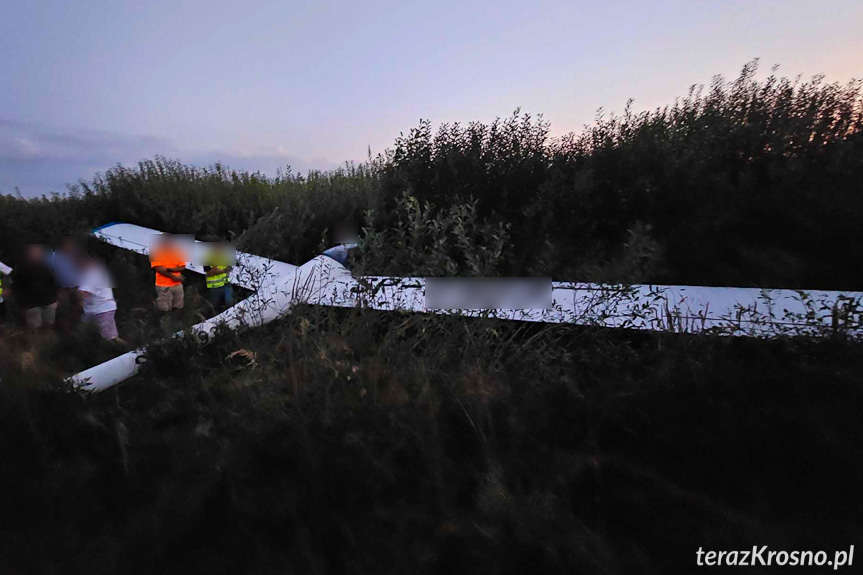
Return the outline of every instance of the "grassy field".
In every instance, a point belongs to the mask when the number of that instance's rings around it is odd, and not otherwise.
[[[693,563],[696,548],[733,549],[759,544],[784,549],[834,549],[859,541],[862,509],[856,494],[863,476],[861,427],[863,348],[843,341],[773,341],[647,334],[318,308],[298,308],[289,317],[257,332],[224,334],[205,349],[177,341],[154,346],[142,377],[90,399],[55,388],[34,390],[30,381],[4,377],[0,406],[0,456],[4,462],[0,488],[2,568],[14,573],[116,572],[317,573],[476,572],[678,572]]]

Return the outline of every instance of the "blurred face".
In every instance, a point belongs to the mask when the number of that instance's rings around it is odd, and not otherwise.
[[[44,247],[38,244],[32,244],[27,247],[25,253],[25,259],[30,263],[38,263],[44,261],[45,253]]]
[[[334,243],[356,243],[357,239],[357,227],[351,222],[344,221],[334,224],[334,228],[333,237]]]
[[[70,254],[74,254],[79,252],[80,250],[78,245],[74,238],[70,237],[65,237],[60,240],[58,246],[58,250],[65,253]]]
[[[186,234],[160,234],[151,239],[158,248],[169,250],[176,250],[186,254],[194,252],[194,237]]]

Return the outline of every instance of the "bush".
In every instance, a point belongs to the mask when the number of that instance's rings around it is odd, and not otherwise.
[[[773,75],[756,80],[757,61],[752,61],[733,82],[716,77],[708,90],[698,85],[671,106],[636,114],[628,106],[623,115],[601,115],[581,133],[550,140],[546,123],[518,113],[490,124],[444,125],[433,135],[428,121],[398,140],[383,171],[384,194],[391,202],[404,189],[419,200],[441,204],[477,198],[479,216],[509,224],[513,250],[508,273],[544,275],[574,280],[597,265],[611,270],[632,230],[649,228],[664,257],[642,280],[669,283],[841,289],[858,289],[863,282],[863,235],[855,232],[863,205],[859,184],[863,171],[863,97],[859,80],[844,86],[824,83],[819,76],[806,83]]]
[[[359,261],[353,273],[404,276],[464,276],[483,277],[496,276],[503,267],[510,246],[507,226],[478,220],[476,200],[438,210],[429,203],[422,205],[416,198],[405,194],[396,203],[392,227],[385,228],[376,224],[374,211],[369,211],[359,248]]]

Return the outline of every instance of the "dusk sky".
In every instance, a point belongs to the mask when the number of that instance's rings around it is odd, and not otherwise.
[[[128,164],[159,154],[204,166],[220,159],[232,167],[274,172],[288,163],[300,171],[366,159],[368,147],[377,154],[424,118],[434,123],[493,119],[517,109],[545,115],[556,135],[578,130],[593,119],[598,108],[620,112],[631,97],[637,110],[671,103],[694,83],[709,83],[714,73],[734,77],[746,62],[758,56],[763,73],[779,63],[781,73],[792,76],[822,73],[831,81],[863,77],[863,2],[856,0],[640,1],[543,1],[461,0],[450,2],[339,1],[285,2],[208,0],[74,1],[17,0],[0,3],[0,193],[12,193],[17,186],[24,195],[66,191],[64,186],[120,163]]]

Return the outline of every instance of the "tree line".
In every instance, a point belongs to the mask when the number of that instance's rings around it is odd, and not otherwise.
[[[126,221],[165,230],[236,239],[242,248],[293,262],[304,262],[330,241],[327,235],[334,221],[353,220],[360,224],[363,240],[375,237],[375,253],[364,256],[380,273],[407,272],[396,251],[409,248],[417,262],[436,259],[443,248],[456,263],[438,274],[468,269],[469,250],[462,249],[463,215],[469,214],[473,250],[495,249],[496,266],[486,266],[483,273],[551,276],[558,279],[837,289],[860,289],[863,280],[863,110],[862,82],[828,83],[818,76],[806,81],[776,75],[759,78],[754,60],[733,81],[717,76],[709,86],[694,86],[685,97],[659,109],[635,113],[630,102],[622,114],[602,114],[580,132],[552,138],[548,121],[519,111],[490,123],[444,124],[435,129],[428,120],[398,138],[390,149],[364,163],[300,175],[287,170],[272,177],[222,166],[196,167],[162,157],[113,168],[70,187],[69,193],[27,200],[13,195],[0,196],[0,248],[4,255],[25,241],[43,241],[112,221]]]

